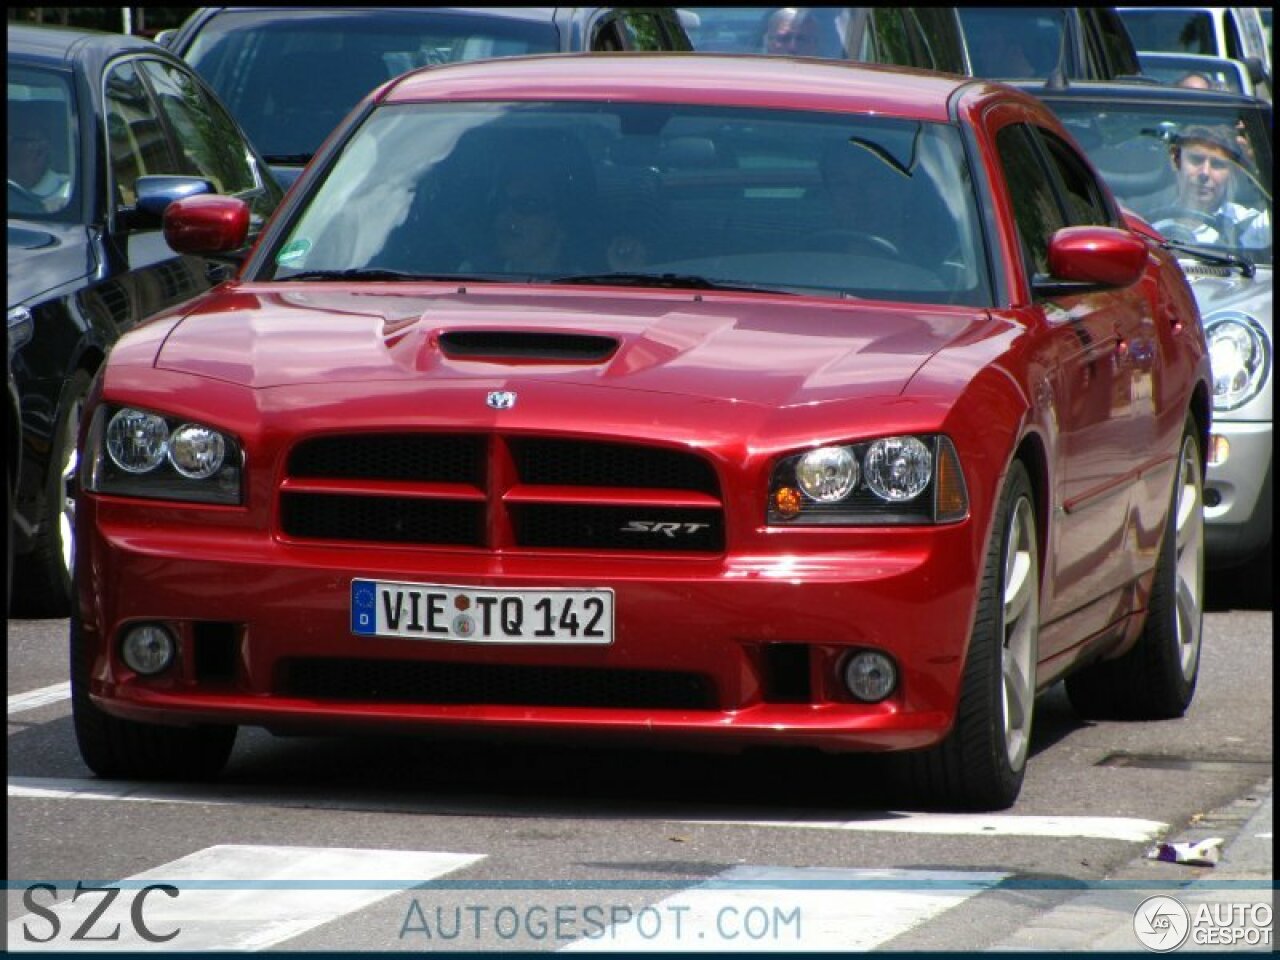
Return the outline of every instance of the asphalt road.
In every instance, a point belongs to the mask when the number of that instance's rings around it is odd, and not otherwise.
[[[244,729],[223,779],[207,786],[122,784],[93,779],[77,755],[66,696],[55,686],[43,704],[18,697],[65,682],[65,621],[15,621],[8,624],[10,949],[83,948],[381,950],[638,949],[843,950],[868,948],[978,950],[1007,945],[1013,931],[1056,931],[1054,918],[1075,911],[1062,936],[1088,937],[1087,918],[1109,919],[1126,939],[1138,899],[1213,883],[1215,868],[1146,861],[1142,854],[1159,839],[1201,838],[1196,829],[1258,834],[1247,870],[1205,897],[1248,907],[1270,899],[1269,798],[1272,755],[1272,612],[1225,593],[1243,580],[1212,584],[1198,696],[1185,719],[1158,723],[1085,723],[1075,717],[1058,687],[1040,696],[1030,770],[1019,803],[1003,814],[957,816],[913,808],[910,798],[886,793],[875,760],[781,751],[723,755],[393,738],[282,739]],[[1266,801],[1267,826],[1244,829],[1248,813]],[[72,902],[77,880],[87,888]]]

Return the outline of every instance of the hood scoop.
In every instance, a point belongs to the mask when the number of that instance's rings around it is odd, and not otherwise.
[[[516,362],[597,363],[607,359],[615,353],[619,346],[619,341],[612,337],[585,334],[518,330],[456,330],[439,333],[437,340],[441,350],[448,358],[500,362]]]

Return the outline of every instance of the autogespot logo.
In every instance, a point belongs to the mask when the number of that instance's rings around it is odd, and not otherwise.
[[[1184,906],[1176,899],[1165,896],[1154,896],[1143,901],[1135,912],[1133,924],[1135,934],[1144,947],[1155,952],[1169,952],[1179,947],[1186,941],[1190,928],[1190,915]]]

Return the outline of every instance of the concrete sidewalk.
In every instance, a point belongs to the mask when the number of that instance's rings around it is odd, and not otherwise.
[[[1171,897],[1185,907],[1191,924],[1184,942],[1173,952],[1274,951],[1273,782],[1270,778],[1245,797],[1197,821],[1166,842],[1197,842],[1214,836],[1226,839],[1221,858],[1215,867],[1198,867],[1140,858],[1130,862],[1101,888],[1082,893],[1051,909],[992,949],[1002,951],[1150,952],[1135,933],[1135,915],[1139,906],[1151,896]],[[1236,943],[1220,942],[1238,936]],[[1218,923],[1231,917],[1237,922]]]

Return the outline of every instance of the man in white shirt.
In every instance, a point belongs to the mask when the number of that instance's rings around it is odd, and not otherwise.
[[[30,197],[37,201],[45,211],[55,211],[63,207],[69,198],[71,185],[68,177],[52,168],[52,142],[45,124],[39,121],[33,111],[25,111],[15,106],[10,117],[10,125],[7,135],[8,178],[11,192],[16,188]]]
[[[1171,158],[1176,174],[1178,210],[1176,214],[1157,221],[1154,226],[1176,238],[1176,234],[1189,232],[1194,242],[1231,247],[1265,247],[1271,245],[1270,211],[1251,208],[1231,201],[1235,177],[1241,177],[1248,164],[1233,131],[1225,127],[1190,126],[1177,136],[1171,149]]]

